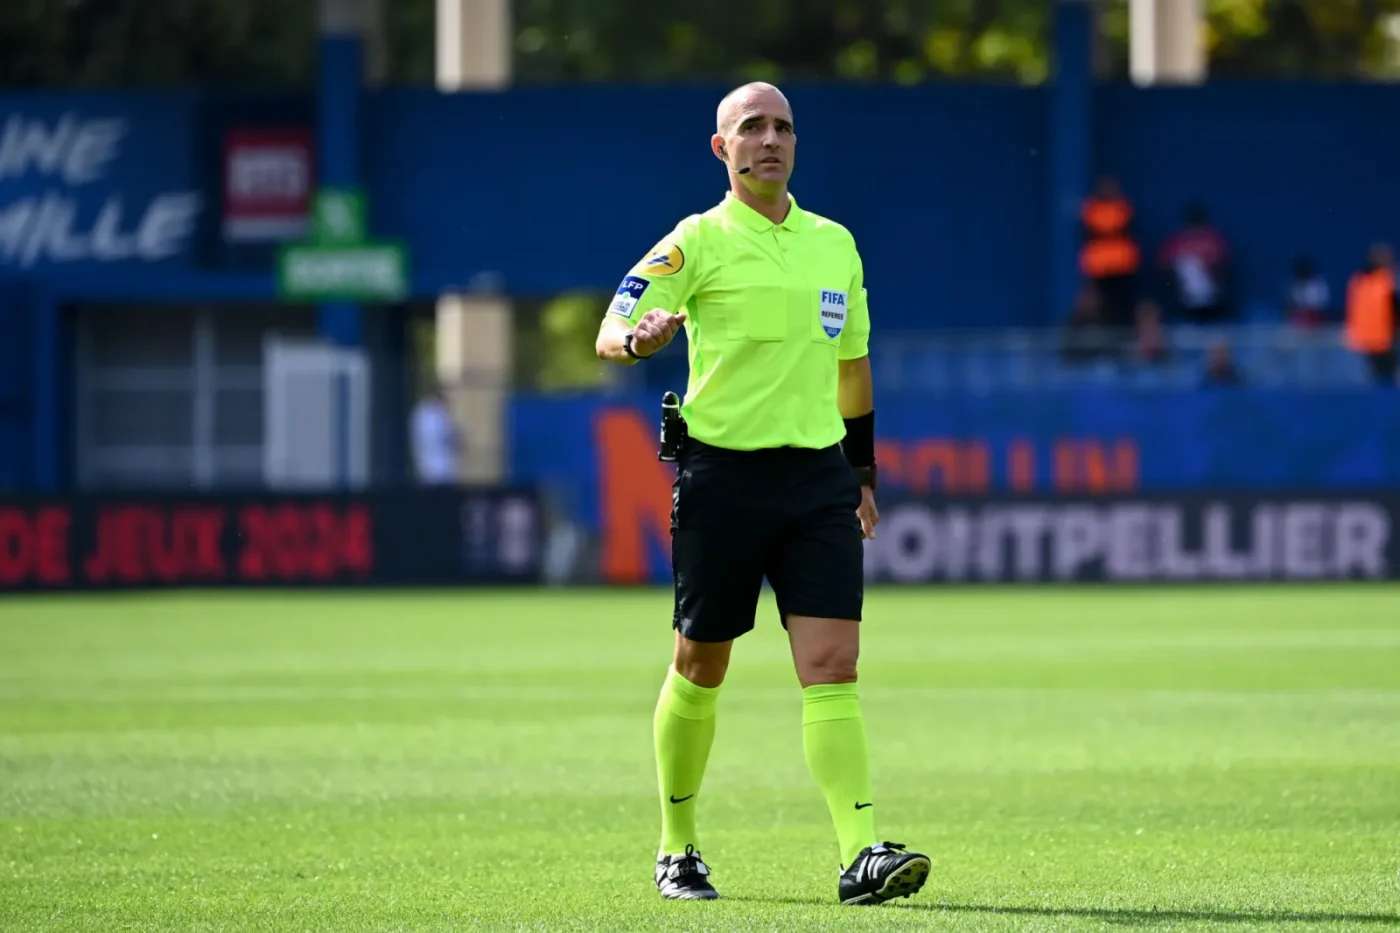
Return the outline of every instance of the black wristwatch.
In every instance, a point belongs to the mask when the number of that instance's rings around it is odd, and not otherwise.
[[[634,331],[629,331],[624,335],[623,344],[623,349],[628,356],[636,360],[644,360],[650,358],[650,355],[644,356],[637,353],[633,347]]]

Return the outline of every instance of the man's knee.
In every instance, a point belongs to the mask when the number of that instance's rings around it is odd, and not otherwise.
[[[859,652],[859,623],[853,620],[823,619],[790,614],[787,621],[795,668],[800,684],[804,687],[820,684],[836,684],[856,681]]]
[[[853,647],[841,646],[834,647],[810,653],[798,663],[797,672],[800,684],[804,687],[820,684],[834,684],[855,682],[857,678],[858,651]]]
[[[673,664],[678,674],[691,683],[705,687],[716,687],[722,683],[727,670],[732,642],[711,643],[694,641],[677,634]]]

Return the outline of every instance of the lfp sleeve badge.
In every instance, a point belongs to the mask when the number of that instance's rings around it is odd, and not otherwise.
[[[613,300],[609,308],[609,312],[630,319],[637,305],[650,283],[646,279],[633,275],[628,275],[623,279],[616,292]]]
[[[847,295],[846,291],[821,290],[820,315],[822,327],[829,338],[837,338],[841,333],[847,320]]]

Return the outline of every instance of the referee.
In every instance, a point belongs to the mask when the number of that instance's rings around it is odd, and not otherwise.
[[[869,321],[862,267],[852,236],[842,225],[801,209],[788,192],[796,141],[790,104],[775,86],[755,82],[733,90],[719,103],[711,150],[727,169],[730,190],[720,205],[686,218],[624,277],[601,325],[596,347],[600,358],[630,365],[662,350],[683,325],[688,331],[689,377],[682,413],[689,429],[673,490],[674,656],[655,711],[653,727],[663,825],[654,881],[664,898],[709,900],[718,896],[697,848],[696,808],[715,727],[716,702],[734,640],[752,628],[763,577],[773,587],[802,689],[803,753],[832,815],[840,849],[839,900],[846,904],[877,903],[918,891],[931,869],[929,857],[876,838],[865,726],[855,684],[863,590],[862,538],[875,533],[872,377],[867,352]]]

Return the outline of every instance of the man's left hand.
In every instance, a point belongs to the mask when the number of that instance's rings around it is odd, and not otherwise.
[[[856,511],[861,527],[862,539],[875,539],[875,527],[879,521],[879,515],[872,487],[868,486],[861,486],[861,501]]]

